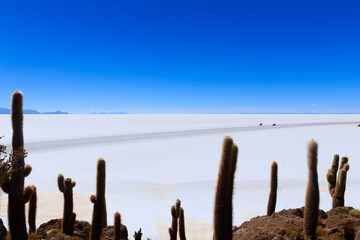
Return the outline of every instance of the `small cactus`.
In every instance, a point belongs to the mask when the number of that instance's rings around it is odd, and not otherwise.
[[[274,161],[271,166],[271,181],[270,186],[271,190],[270,191],[267,209],[267,215],[270,216],[275,212],[277,196],[278,175],[278,166],[276,162]]]
[[[181,201],[178,199],[177,199],[175,205],[174,205],[171,207],[172,223],[171,229],[173,230],[169,230],[169,232],[170,238],[176,240],[177,238],[178,219],[180,216]]]
[[[136,232],[134,234],[134,239],[137,240],[141,240],[142,236],[141,228]]]
[[[214,222],[214,233],[213,240],[228,240],[232,239],[232,205],[233,185],[233,181],[236,168],[237,156],[237,146],[233,144],[233,140],[229,137],[225,137],[223,143],[223,147],[221,160],[219,170],[216,192],[215,199]]]
[[[346,186],[346,182],[347,172],[349,169],[348,158],[344,156],[341,160],[340,168],[339,165],[339,155],[335,154],[331,169],[328,170],[327,176],[327,180],[329,184],[329,192],[332,198],[332,208],[334,208],[344,206],[344,198]],[[339,171],[339,175],[337,178],[337,171]]]
[[[119,212],[116,212],[114,215],[114,226],[115,238],[113,239],[117,240],[120,240],[121,226],[121,216]]]
[[[57,179],[58,185],[59,190],[63,193],[64,197],[64,206],[62,224],[62,232],[68,235],[72,236],[73,234],[73,229],[76,215],[73,212],[73,187],[75,187],[76,183],[70,178],[64,179],[63,175],[59,174]]]
[[[37,194],[36,187],[32,185],[33,193],[30,200],[29,205],[28,216],[29,230],[30,234],[31,232],[35,233],[36,231],[36,216]]]
[[[313,140],[311,140],[308,145],[307,161],[308,165],[308,182],[307,186],[305,206],[304,213],[304,231],[306,236],[312,240],[316,240],[316,230],[318,218],[319,210],[319,195],[318,176],[317,172],[318,150],[318,144]]]
[[[91,228],[91,240],[100,240],[102,232],[104,214],[105,210],[105,187],[106,171],[105,160],[101,158],[97,160],[97,173],[96,192],[96,196],[92,195],[90,199],[93,204],[94,202],[94,207],[93,212]]]

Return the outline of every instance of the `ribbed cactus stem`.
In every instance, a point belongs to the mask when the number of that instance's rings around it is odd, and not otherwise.
[[[186,240],[185,229],[184,211],[184,210],[182,207],[180,211],[179,222],[179,234],[180,240]]]
[[[274,161],[271,166],[271,176],[270,191],[267,209],[267,215],[270,216],[275,212],[277,197],[278,176],[278,166],[276,162]]]
[[[307,164],[308,162],[308,181],[306,195],[304,214],[304,231],[307,237],[308,237],[312,240],[316,240],[316,231],[319,209],[319,195],[318,176],[317,172],[318,150],[318,144],[313,140],[311,140],[308,145]]]
[[[229,137],[225,137],[223,143],[222,157],[221,158],[218,176],[215,199],[214,220],[214,240],[228,240],[232,239],[232,228],[231,224],[232,220],[232,214],[229,210],[229,199],[232,199],[232,194],[233,190],[228,186],[232,184],[230,179],[236,171],[232,168],[233,164],[234,166],[232,157],[233,155],[233,146],[234,148],[233,140]]]
[[[36,217],[37,199],[37,194],[36,187],[34,186],[32,186],[33,190],[33,193],[29,203],[28,218],[29,228],[29,232],[31,233],[35,233],[36,231]]]
[[[105,160],[101,158],[97,160],[97,169],[96,196],[91,196],[91,200],[94,204],[94,205],[91,228],[91,240],[100,240],[102,232],[103,220],[104,216],[105,198],[105,189],[106,171]]]
[[[121,216],[119,212],[116,212],[114,215],[114,226],[115,236],[115,240],[120,240],[121,226]]]
[[[28,239],[26,227],[25,214],[25,210],[23,193],[24,187],[24,152],[23,125],[23,96],[20,91],[16,91],[12,93],[11,110],[11,117],[13,133],[12,140],[13,157],[11,162],[12,166],[12,175],[11,180],[5,188],[8,193],[8,218],[10,234],[12,240],[26,240]]]

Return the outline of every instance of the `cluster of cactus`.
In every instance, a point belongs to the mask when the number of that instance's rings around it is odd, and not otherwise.
[[[344,206],[344,198],[346,186],[347,171],[349,170],[348,158],[346,157],[342,157],[340,167],[339,166],[339,155],[335,153],[332,165],[327,174],[327,179],[329,187],[329,191],[330,195],[332,198],[332,208],[334,208]],[[337,173],[339,171],[338,175],[339,174],[337,179]]]
[[[177,235],[178,229],[179,229],[179,234],[180,240],[186,240],[185,229],[184,210],[181,206],[181,201],[178,199],[177,198],[175,205],[174,204],[171,208],[172,224],[172,225],[168,230],[170,237],[171,240],[175,240],[177,239]]]

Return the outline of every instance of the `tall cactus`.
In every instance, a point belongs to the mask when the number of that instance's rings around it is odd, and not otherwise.
[[[180,240],[186,240],[185,229],[184,211],[184,210],[181,206],[180,210],[179,223],[179,232]]]
[[[234,144],[232,138],[228,137],[225,137],[223,143],[223,147],[221,160],[219,170],[216,192],[215,199],[214,222],[214,240],[232,240],[232,206],[230,203],[230,200],[232,204],[232,199],[233,191],[230,187],[234,178],[235,171],[237,159],[237,148]]]
[[[93,212],[91,228],[91,240],[100,240],[102,232],[103,220],[105,209],[105,189],[106,171],[105,160],[101,158],[97,160],[97,173],[96,192],[96,196],[92,195],[90,199],[93,204],[94,202],[94,207]]]
[[[327,180],[329,184],[329,192],[332,198],[332,208],[334,208],[344,206],[344,198],[346,186],[346,182],[347,172],[349,169],[348,158],[344,156],[341,160],[340,168],[339,165],[339,155],[335,154],[331,169],[328,170],[327,176]],[[339,175],[337,178],[337,171],[339,171]]]
[[[75,219],[76,215],[73,211],[73,188],[75,187],[76,183],[70,178],[64,179],[64,176],[61,174],[59,174],[57,179],[58,185],[59,190],[63,193],[64,197],[64,207],[63,211],[62,228],[62,232],[66,234],[67,235],[73,235],[73,228],[75,223]]]
[[[8,218],[10,234],[12,240],[26,240],[28,239],[26,227],[25,214],[24,197],[23,193],[24,189],[24,159],[25,155],[23,133],[23,94],[19,91],[14,91],[12,95],[11,108],[11,118],[13,131],[12,142],[11,171],[11,176],[9,180],[3,183],[2,188],[4,192],[8,193]],[[26,169],[26,174],[29,175],[31,170]]]
[[[119,212],[116,212],[114,215],[114,226],[115,238],[113,239],[117,240],[120,240],[121,226],[121,216]]]
[[[308,145],[307,161],[308,167],[308,182],[307,186],[305,206],[304,213],[304,231],[307,237],[308,237],[312,240],[316,240],[316,230],[319,211],[319,190],[317,169],[318,153],[318,144],[313,140],[311,140]]]
[[[31,232],[35,233],[36,231],[36,216],[37,194],[36,187],[34,186],[32,186],[33,193],[29,203],[28,217],[29,229],[30,234]]]
[[[276,162],[274,161],[271,166],[271,181],[270,186],[271,190],[270,191],[267,209],[267,215],[270,216],[274,213],[276,207],[277,195],[278,176],[278,166]]]

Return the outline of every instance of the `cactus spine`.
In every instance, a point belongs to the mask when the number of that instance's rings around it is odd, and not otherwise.
[[[184,210],[181,206],[180,210],[179,223],[179,232],[180,240],[186,240],[185,229],[184,211]]]
[[[91,228],[91,240],[100,240],[102,232],[103,221],[104,215],[105,209],[104,211],[105,203],[105,179],[106,177],[105,160],[101,158],[97,160],[97,173],[96,192],[96,196],[92,195],[90,199],[93,204],[94,202],[94,207],[93,212]]]
[[[25,214],[24,197],[23,193],[24,189],[24,159],[25,155],[23,135],[23,94],[19,91],[14,91],[12,95],[11,108],[11,118],[13,131],[12,142],[11,174],[11,178],[9,182],[5,182],[2,187],[4,192],[8,193],[8,218],[10,234],[12,240],[26,240],[28,239],[26,227]],[[27,176],[31,172],[27,170]]]
[[[344,156],[341,160],[340,168],[338,168],[339,162],[339,155],[335,154],[331,169],[328,170],[327,176],[327,180],[329,184],[329,192],[332,198],[332,208],[335,208],[340,206],[344,206],[344,198],[346,186],[346,182],[347,172],[349,169],[348,158]],[[337,175],[337,171],[339,171],[339,174],[337,178]]]
[[[115,238],[113,239],[117,240],[120,240],[121,223],[121,216],[119,212],[116,212],[114,216],[114,224]]]
[[[63,215],[62,228],[62,232],[66,234],[67,235],[73,235],[73,229],[75,222],[75,218],[76,216],[74,212],[73,214],[73,187],[75,187],[76,183],[71,178],[67,178],[65,181],[62,174],[59,174],[57,179],[58,185],[59,190],[63,193],[64,197],[64,206]]]
[[[307,186],[305,206],[304,215],[304,231],[307,237],[308,237],[312,240],[316,240],[316,231],[319,209],[319,195],[318,176],[317,172],[318,150],[318,144],[313,140],[311,140],[308,145],[307,161],[308,167],[308,182]]]
[[[29,227],[29,231],[31,234],[31,232],[35,233],[36,231],[36,214],[37,196],[36,187],[32,185],[33,193],[29,203],[28,219]]]
[[[223,143],[223,147],[221,160],[219,170],[216,192],[215,200],[214,221],[214,240],[232,240],[232,198],[233,190],[228,186],[231,186],[233,181],[235,172],[237,157],[237,148],[233,141],[230,137],[225,137]]]
[[[270,186],[271,190],[270,191],[267,209],[267,215],[270,216],[274,213],[276,206],[277,194],[278,176],[278,166],[276,162],[274,161],[271,166],[271,181]]]

